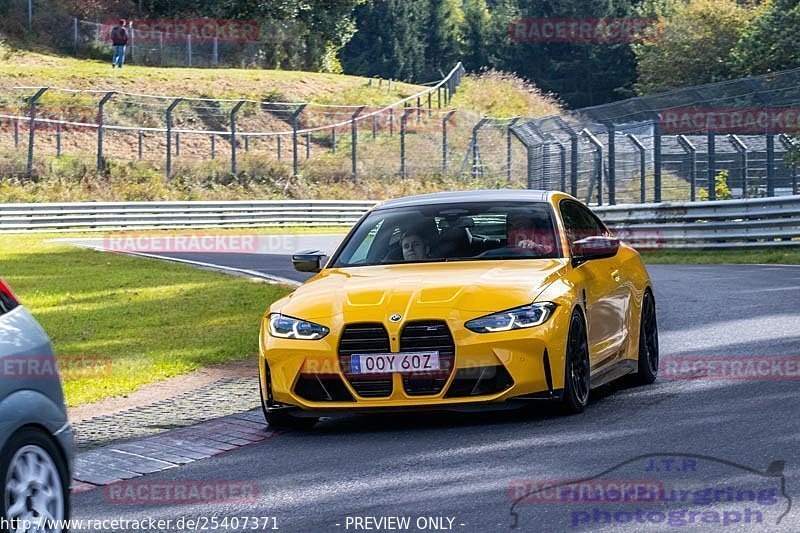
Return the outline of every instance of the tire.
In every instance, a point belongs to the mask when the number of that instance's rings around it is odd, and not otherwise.
[[[298,417],[291,414],[290,409],[284,409],[278,410],[269,408],[264,398],[261,386],[259,386],[262,410],[266,421],[269,427],[273,429],[311,429],[318,421],[319,417]]]
[[[48,434],[39,429],[28,427],[20,430],[9,439],[0,453],[0,515],[7,520],[20,519],[29,519],[36,520],[47,515],[56,520],[68,520],[70,511],[69,492],[70,481],[66,462],[60,450]],[[45,482],[35,479],[22,468],[23,464],[28,465],[32,462],[37,465],[37,478],[43,477]],[[60,533],[61,528],[52,530]]]
[[[590,382],[590,371],[588,343],[584,318],[580,311],[576,309],[571,316],[567,344],[564,388],[564,392],[560,407],[563,414],[578,414],[583,412],[588,402]]]
[[[634,385],[645,385],[653,383],[656,379],[658,374],[659,356],[658,334],[655,303],[651,290],[647,289],[644,295],[640,322],[639,343],[637,371],[631,378]]]

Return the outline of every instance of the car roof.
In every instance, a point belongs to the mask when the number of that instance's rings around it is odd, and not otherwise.
[[[376,209],[380,209],[400,207],[411,207],[415,206],[469,202],[529,201],[544,202],[548,200],[549,191],[516,189],[494,189],[490,190],[477,190],[446,192],[428,194],[405,197],[386,201],[377,206]]]

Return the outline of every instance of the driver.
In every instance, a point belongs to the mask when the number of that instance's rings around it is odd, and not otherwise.
[[[404,235],[401,241],[401,247],[404,261],[417,261],[429,259],[431,250],[430,243],[426,240],[417,232],[412,231]]]

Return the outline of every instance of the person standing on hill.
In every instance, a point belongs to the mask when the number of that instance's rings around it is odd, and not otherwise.
[[[112,68],[117,67],[122,68],[124,63],[125,55],[125,50],[128,40],[128,34],[126,28],[126,22],[124,19],[120,19],[118,25],[112,28],[110,35],[112,42],[113,53],[112,60]]]

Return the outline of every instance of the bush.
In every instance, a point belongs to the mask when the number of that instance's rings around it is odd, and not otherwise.
[[[719,172],[715,177],[715,186],[716,200],[726,200],[733,199],[733,195],[729,187],[727,182],[729,175],[729,171],[726,169]],[[701,189],[697,191],[698,199],[703,201],[708,200],[708,193],[707,189]]]

